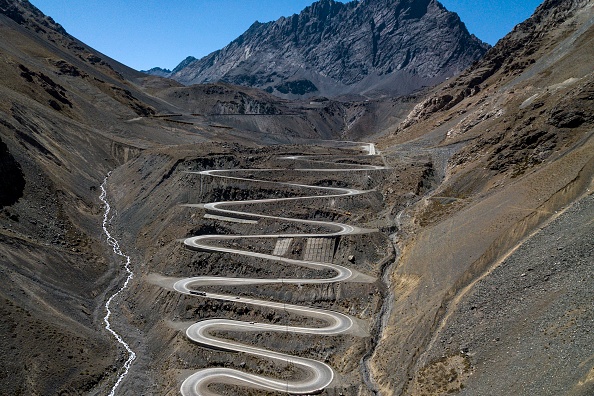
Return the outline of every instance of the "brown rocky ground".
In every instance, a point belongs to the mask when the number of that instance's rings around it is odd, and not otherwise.
[[[594,283],[591,265],[593,261],[594,203],[591,184],[589,194],[552,216],[552,220],[548,222],[487,274],[478,278],[476,282],[449,310],[446,321],[433,336],[430,346],[419,361],[425,368],[419,371],[412,384],[413,392],[420,394],[435,394],[439,388],[464,384],[462,395],[523,394],[550,394],[589,395],[594,392],[591,324],[594,320],[590,292]],[[450,362],[452,356],[462,356],[469,364],[462,370],[457,370],[455,380],[448,376],[436,381],[437,375],[426,375],[443,356]]]
[[[559,271],[567,280],[531,287],[525,285],[535,272],[542,275],[542,281],[555,265],[541,255],[551,249],[540,244],[539,230],[558,213],[592,192],[594,150],[592,109],[593,17],[592,3],[584,1],[545,1],[532,18],[517,27],[479,62],[460,77],[441,86],[409,115],[408,120],[382,141],[387,155],[419,148],[433,153],[435,164],[443,164],[443,181],[420,202],[402,212],[402,227],[396,240],[402,252],[390,280],[394,297],[380,343],[370,363],[379,392],[386,394],[438,395],[460,392],[467,394],[587,394],[591,389],[587,377],[593,363],[578,349],[592,338],[580,331],[579,324],[589,316],[583,313],[589,275],[582,263],[592,261],[581,241],[591,238],[591,217],[585,209],[571,216],[576,235],[561,232],[569,227],[561,226],[554,249],[567,243],[582,253],[568,253]],[[553,346],[554,354],[547,350],[557,331],[568,347]],[[564,290],[573,278],[572,291]],[[553,259],[562,255],[556,250]]]
[[[255,308],[239,303],[219,302],[182,296],[154,283],[152,274],[174,277],[198,276],[267,277],[321,276],[310,270],[274,265],[262,260],[188,251],[179,243],[179,238],[204,233],[226,234],[298,231],[294,225],[262,221],[255,225],[234,224],[202,218],[205,210],[178,206],[185,202],[209,202],[223,199],[246,199],[284,196],[283,187],[259,189],[256,183],[221,180],[186,174],[181,171],[217,168],[273,168],[286,166],[287,161],[276,158],[302,151],[307,154],[344,157],[348,152],[334,149],[296,146],[251,149],[238,146],[223,147],[202,145],[147,152],[117,170],[110,180],[110,192],[117,203],[118,213],[116,226],[127,246],[133,246],[137,272],[129,297],[122,307],[121,315],[144,334],[138,339],[142,353],[123,389],[141,389],[152,394],[175,394],[184,374],[196,369],[221,365],[264,374],[291,377],[276,365],[245,355],[214,351],[193,345],[179,329],[185,324],[212,317],[225,317],[247,321],[269,321],[273,323],[303,323],[302,319],[275,310]],[[277,180],[321,184],[373,188],[381,185],[386,178],[398,178],[401,182],[391,190],[390,208],[385,210],[383,197],[376,193],[335,201],[331,207],[328,199],[318,198],[314,202],[296,203],[290,206],[277,204],[260,205],[266,214],[282,213],[288,216],[342,221],[366,227],[382,227],[383,233],[340,238],[334,260],[379,278],[392,254],[392,248],[385,236],[391,229],[390,213],[420,196],[409,192],[428,182],[425,158],[394,160],[394,169],[386,171],[325,174],[289,171],[276,176]],[[329,362],[339,372],[340,382],[324,394],[364,394],[368,392],[359,363],[376,342],[376,324],[385,290],[381,281],[369,284],[348,283],[335,285],[244,287],[208,286],[208,290],[330,309],[354,315],[367,323],[371,336],[360,338],[349,336],[330,338],[288,334],[225,334],[233,339]],[[385,211],[385,219],[372,214]],[[257,249],[267,249],[263,242]],[[267,176],[254,174],[255,179]],[[304,189],[301,195],[312,193]],[[244,245],[240,239],[234,245]],[[240,390],[228,390],[232,395]]]

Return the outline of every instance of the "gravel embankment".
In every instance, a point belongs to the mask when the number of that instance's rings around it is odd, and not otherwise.
[[[594,389],[594,263],[594,195],[589,195],[579,201],[524,244],[488,276],[481,280],[459,305],[430,354],[436,358],[462,351],[471,359],[472,373],[460,395],[594,395]]]

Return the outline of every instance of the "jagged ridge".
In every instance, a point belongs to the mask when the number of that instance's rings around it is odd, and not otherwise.
[[[185,84],[203,83],[219,81],[262,88],[281,96],[310,95],[319,94],[329,96],[357,93],[371,95],[386,94],[405,94],[427,85],[432,85],[460,72],[485,53],[489,46],[469,33],[457,14],[447,11],[437,0],[367,0],[342,3],[331,0],[320,0],[297,14],[267,23],[256,22],[243,34],[224,48],[201,59],[186,58],[169,76]]]

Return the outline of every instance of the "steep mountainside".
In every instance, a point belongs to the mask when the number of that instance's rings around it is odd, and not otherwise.
[[[469,33],[457,15],[448,11],[436,0],[366,0],[343,3],[332,0],[320,0],[298,14],[267,23],[255,23],[243,34],[224,48],[201,59],[188,58],[172,72],[171,77],[185,84],[190,84],[221,81],[261,88],[280,96],[291,97],[319,95],[334,96],[349,94],[376,96],[384,94],[401,95],[409,93],[423,86],[433,85],[460,72],[484,54],[488,46]]]
[[[594,285],[592,273],[592,223],[594,174],[594,4],[587,0],[546,0],[532,17],[518,26],[486,54],[484,58],[457,78],[442,84],[381,142],[388,162],[411,150],[431,153],[440,182],[425,198],[396,216],[400,228],[395,238],[401,253],[390,279],[393,296],[381,339],[370,364],[377,388],[384,394],[413,395],[440,395],[454,392],[466,395],[560,395],[594,395],[594,366],[589,348],[594,340],[588,326],[594,319],[589,295]]]
[[[117,285],[119,263],[114,260],[101,235],[101,207],[98,199],[100,183],[107,172],[153,144],[192,139],[186,132],[172,131],[165,134],[161,131],[165,122],[149,118],[153,114],[172,111],[172,107],[144,93],[133,81],[147,77],[98,53],[66,33],[63,28],[26,1],[0,1],[0,154],[0,301],[1,323],[0,393],[9,395],[105,394],[113,384],[119,365],[119,353],[113,338],[103,328],[105,293],[112,293]]]

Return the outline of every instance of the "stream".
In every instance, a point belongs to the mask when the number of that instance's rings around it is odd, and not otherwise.
[[[123,266],[127,274],[126,279],[122,286],[108,299],[105,305],[106,313],[104,320],[106,330],[110,332],[113,336],[127,351],[128,357],[122,368],[116,382],[110,391],[109,396],[114,396],[117,388],[127,375],[133,362],[136,358],[136,354],[125,341],[112,327],[110,320],[112,315],[111,306],[112,302],[127,288],[129,283],[134,275],[130,267],[131,261],[130,256],[126,255],[121,249],[118,240],[111,235],[108,228],[111,223],[110,215],[111,207],[107,200],[107,194],[106,189],[107,181],[111,173],[109,172],[100,187],[101,189],[100,199],[103,203],[105,207],[103,218],[102,227],[106,237],[107,244],[111,246],[114,253],[122,258],[125,263]]]

